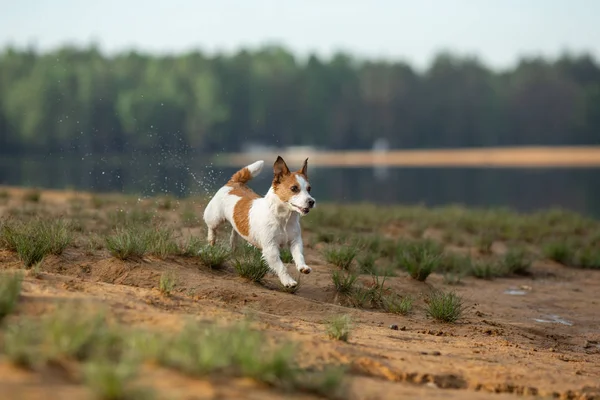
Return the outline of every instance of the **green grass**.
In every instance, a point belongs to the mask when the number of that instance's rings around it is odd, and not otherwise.
[[[570,263],[574,259],[575,253],[573,249],[573,244],[566,240],[560,241],[554,241],[544,244],[543,249],[542,247],[544,256],[548,258],[561,264],[566,265]]]
[[[370,274],[374,274],[376,271],[376,263],[377,257],[374,253],[368,252],[362,255],[357,261],[358,266],[360,273]]]
[[[520,248],[516,248],[514,249],[509,249],[502,258],[501,261],[502,268],[506,273],[510,274],[523,275],[527,275],[530,273],[530,269],[532,262],[531,258],[525,250]]]
[[[471,265],[470,274],[476,278],[489,280],[495,278],[505,276],[506,272],[502,264],[494,260],[488,259],[483,259],[481,260],[476,260],[472,261]]]
[[[328,336],[332,339],[338,340],[346,342],[349,339],[352,328],[352,321],[350,316],[346,314],[341,315],[336,315],[330,318],[326,322],[326,332]]]
[[[161,258],[165,258],[169,256],[180,254],[180,249],[173,236],[173,230],[168,228],[154,228],[145,232],[147,244],[148,253]]]
[[[105,238],[105,246],[114,257],[123,260],[127,260],[140,258],[144,256],[148,250],[149,246],[148,235],[148,231],[137,226],[125,225],[125,226],[116,228],[113,233]]]
[[[253,282],[261,282],[266,275],[270,270],[266,262],[262,256],[262,252],[257,248],[244,245],[236,253],[233,259],[233,265],[238,275]]]
[[[198,259],[202,265],[211,269],[218,269],[223,267],[226,261],[230,258],[231,254],[230,250],[224,246],[216,243],[213,247],[207,244],[200,245],[198,252],[194,255],[190,254]],[[186,253],[189,253],[189,247],[186,251]],[[192,248],[196,248],[195,244]]]
[[[55,220],[48,220],[37,218],[26,222],[10,220],[4,222],[0,230],[0,245],[8,250],[15,251],[23,262],[26,268],[28,268],[41,261],[49,254],[60,255],[71,242],[72,238],[71,225],[66,221],[61,219]]]
[[[166,296],[170,296],[172,292],[176,285],[176,275],[171,271],[167,271],[162,273],[159,280],[159,289],[162,294]]]
[[[83,239],[83,247],[85,254],[89,256],[94,254],[98,251],[103,249],[105,245],[105,241],[97,234],[91,234]]]
[[[324,254],[325,258],[327,262],[336,266],[344,270],[349,270],[358,252],[357,248],[355,246],[345,245],[341,245],[339,246],[330,246],[325,249]]]
[[[111,347],[111,343],[115,340],[115,333],[108,329],[105,313],[91,312],[89,308],[67,303],[60,306],[59,310],[45,316],[41,321],[41,328],[44,332],[45,340],[45,351],[49,359],[55,359],[66,357],[78,360],[86,360],[93,356],[102,354],[106,349]]]
[[[488,232],[487,232],[480,235],[476,238],[476,246],[478,250],[480,253],[488,255],[492,253],[492,247],[495,237],[494,235]]]
[[[70,360],[76,363],[71,366],[80,368],[83,379],[97,399],[145,399],[150,394],[135,385],[141,363],[148,362],[198,377],[213,376],[236,377],[246,377],[273,387],[292,392],[314,393],[330,398],[346,398],[341,393],[344,389],[344,370],[339,368],[327,368],[320,372],[300,367],[297,362],[297,346],[287,341],[273,341],[262,332],[252,329],[246,321],[227,326],[206,325],[189,322],[176,334],[134,330],[110,323],[104,314],[72,305],[68,307],[60,307],[42,317],[17,319],[2,328],[1,351],[13,364],[25,367],[42,366],[50,361]]]
[[[442,251],[439,245],[432,241],[428,240],[418,240],[416,241],[408,241],[404,243],[399,247],[396,261],[399,267],[406,269],[412,278],[419,281],[425,281],[430,274],[439,268],[442,262]]]
[[[574,259],[573,266],[585,269],[600,269],[600,247],[596,244],[590,244],[581,248],[577,250]]]
[[[286,248],[284,248],[280,250],[280,257],[283,263],[288,264],[293,263],[293,257],[291,252],[290,249]]]
[[[13,312],[18,302],[21,291],[23,277],[21,273],[10,273],[4,272],[0,274],[0,321]]]
[[[139,374],[139,365],[134,362],[122,360],[115,362],[104,359],[96,359],[98,360],[88,361],[83,367],[83,373],[84,381],[91,390],[95,398],[101,400],[143,400],[153,398],[148,391],[143,390],[132,383]]]
[[[387,312],[397,314],[406,315],[412,311],[414,299],[410,296],[405,296],[401,297],[396,295],[388,295],[383,298],[383,307]]]
[[[350,296],[354,292],[356,283],[358,276],[350,272],[334,271],[331,276],[334,287],[337,293],[343,296]]]
[[[465,310],[465,306],[462,298],[454,292],[446,292],[435,290],[428,294],[426,310],[427,315],[439,321],[449,323],[453,323],[457,321],[462,317]]]
[[[44,332],[40,328],[40,324],[33,320],[23,318],[4,327],[1,344],[2,352],[13,365],[24,368],[31,368],[46,363],[45,354],[40,350]]]
[[[154,219],[155,215],[154,213],[150,211],[138,208],[134,208],[130,210],[123,210],[123,209],[110,212],[107,214],[109,223],[113,228],[133,226],[140,225],[148,225]]]

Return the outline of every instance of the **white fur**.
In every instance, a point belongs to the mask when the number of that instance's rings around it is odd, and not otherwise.
[[[313,208],[308,205],[311,200],[314,205],[314,200],[307,191],[308,182],[298,175],[297,179],[299,186],[300,192],[291,198],[289,202],[282,202],[271,187],[265,196],[254,200],[249,210],[249,236],[240,235],[233,218],[234,206],[241,197],[230,194],[232,187],[224,186],[218,190],[207,206],[204,212],[204,220],[208,227],[208,239],[210,243],[214,243],[217,228],[226,220],[233,226],[230,241],[231,247],[235,248],[238,235],[243,237],[246,241],[262,250],[263,257],[272,271],[277,274],[282,284],[290,288],[298,283],[290,276],[280,257],[280,247],[288,244],[298,271],[310,274],[311,268],[306,265],[303,254],[303,243],[301,235],[300,218],[303,208]],[[262,160],[247,166],[253,177],[257,176],[264,164]]]

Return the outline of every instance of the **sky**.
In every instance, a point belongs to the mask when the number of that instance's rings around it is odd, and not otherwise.
[[[586,51],[600,61],[600,0],[363,0],[195,0],[101,0],[0,0],[0,48],[10,45],[21,47],[33,46],[41,51],[50,50],[66,44],[85,46],[94,41],[106,54],[134,49],[154,53],[176,53],[198,49],[210,53],[235,51],[243,47],[255,48],[264,44],[280,44],[302,57],[314,52],[326,58],[337,51],[346,51],[362,59],[383,59],[407,62],[417,68],[427,68],[436,53],[447,50],[460,55],[475,55],[490,67],[498,69],[510,68],[523,56],[557,57],[567,50],[576,55]]]

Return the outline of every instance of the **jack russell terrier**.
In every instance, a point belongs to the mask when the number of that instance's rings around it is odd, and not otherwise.
[[[264,160],[257,161],[243,168],[234,174],[225,186],[221,187],[210,201],[204,212],[204,220],[208,228],[208,241],[211,246],[215,244],[217,229],[226,219],[232,226],[230,241],[231,246],[234,250],[238,235],[254,246],[262,250],[263,257],[271,270],[277,274],[282,284],[287,287],[297,286],[297,282],[290,276],[280,257],[280,247],[288,244],[298,271],[307,274],[311,272],[311,268],[305,264],[303,253],[303,243],[301,235],[300,216],[306,216],[315,205],[315,200],[310,194],[311,189],[307,174],[307,158],[299,171],[291,172],[283,159],[279,155],[273,166],[274,175],[271,187],[265,196],[261,197],[247,186],[247,182],[258,175],[263,168]]]

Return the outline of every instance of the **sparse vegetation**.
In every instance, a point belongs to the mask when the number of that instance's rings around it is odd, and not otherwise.
[[[553,241],[548,243],[543,246],[543,252],[546,257],[559,263],[563,264],[567,264],[574,259],[574,252],[572,249],[572,244],[565,240],[561,241]]]
[[[284,248],[280,250],[280,257],[283,263],[288,264],[292,263],[293,261],[293,257],[291,252],[290,249],[286,248]]]
[[[202,244],[199,249],[195,254],[190,253],[193,248],[194,252],[197,245],[199,244],[192,241],[189,241],[186,250],[187,253],[198,258],[202,265],[211,269],[217,269],[223,267],[225,263],[231,255],[230,250],[222,245],[218,244],[211,246],[207,244]]]
[[[166,296],[170,296],[172,292],[176,285],[176,275],[172,271],[168,271],[161,274],[159,281],[159,289],[162,294]]]
[[[383,306],[386,311],[391,313],[405,315],[409,314],[412,310],[414,301],[412,296],[405,296],[401,297],[393,294],[392,295],[388,295],[383,298]]]
[[[40,329],[39,324],[28,318],[23,318],[15,322],[7,325],[3,330],[3,334],[1,343],[3,352],[11,363],[19,367],[26,368],[30,368],[45,363],[45,354],[39,351],[40,345],[43,339],[44,332]]]
[[[8,315],[13,312],[17,304],[20,294],[22,281],[23,277],[21,273],[12,273],[2,272],[0,275],[0,322]]]
[[[328,336],[332,339],[344,341],[344,342],[348,341],[352,328],[352,321],[350,316],[346,314],[341,315],[336,315],[330,318],[326,323],[326,332]]]
[[[410,241],[402,244],[398,251],[397,262],[400,267],[406,269],[412,278],[421,281],[425,281],[432,272],[439,268],[442,260],[442,251],[437,244],[429,240],[421,240],[417,241]]]
[[[238,275],[253,282],[261,282],[270,269],[262,256],[262,252],[257,248],[248,246],[244,246],[238,250],[233,259],[233,264]]]
[[[462,317],[465,308],[463,300],[460,296],[453,292],[446,292],[438,290],[433,290],[429,295],[427,299],[427,304],[426,311],[427,315],[441,322],[452,323],[457,321]]]
[[[482,260],[476,260],[471,263],[471,268],[470,272],[472,276],[481,279],[491,279],[503,276],[505,273],[503,269],[501,264],[493,260],[484,259]]]
[[[83,367],[84,379],[86,384],[92,391],[95,397],[100,400],[143,400],[152,398],[149,392],[133,385],[133,381],[137,376],[139,372],[139,366],[134,362],[130,360],[121,360],[114,362],[104,358],[101,358],[87,362]]]
[[[148,244],[148,252],[153,255],[162,258],[173,255],[177,255],[181,252],[173,237],[173,230],[169,228],[155,228],[149,230],[145,233],[147,236],[146,240]]]
[[[332,275],[332,279],[336,292],[340,295],[344,296],[348,296],[352,294],[355,288],[355,284],[358,276],[350,272],[333,271]]]
[[[351,266],[354,259],[358,253],[358,251],[356,247],[348,245],[341,245],[339,246],[330,246],[326,248],[324,253],[326,261],[344,270],[349,270]]]
[[[368,252],[361,257],[357,260],[358,262],[358,266],[361,273],[370,274],[374,274],[375,272],[376,265],[375,264],[377,258],[376,258],[375,254]]]
[[[0,237],[0,243],[3,247],[16,252],[27,268],[41,261],[46,255],[51,254],[60,255],[64,250],[72,241],[72,236],[69,223],[63,220],[46,220],[37,218],[26,222],[16,221],[7,221],[1,226]]]
[[[529,274],[529,270],[532,262],[525,250],[520,248],[507,250],[507,252],[503,257],[501,263],[504,271],[510,274],[525,275]]]
[[[149,245],[148,236],[149,238],[148,231],[136,226],[127,225],[122,227],[116,228],[113,234],[106,237],[105,242],[106,247],[113,256],[122,260],[126,260],[143,257],[147,252]]]

